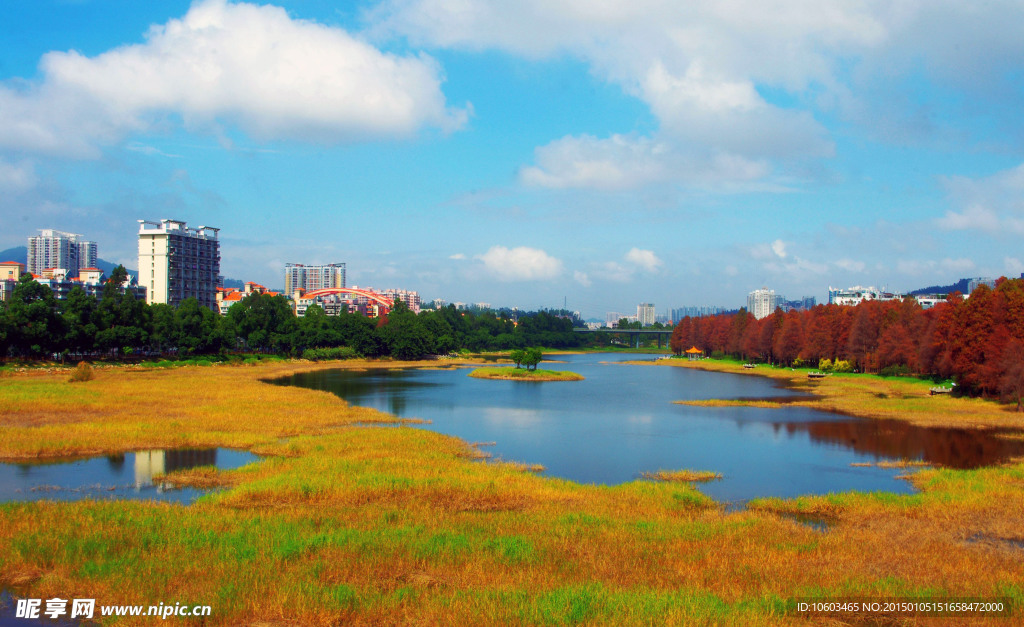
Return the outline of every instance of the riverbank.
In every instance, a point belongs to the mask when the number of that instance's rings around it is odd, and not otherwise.
[[[687,483],[636,481],[618,486],[592,486],[536,476],[516,464],[480,462],[478,450],[453,437],[402,426],[389,414],[351,406],[329,393],[263,383],[269,379],[311,369],[399,367],[398,363],[336,362],[315,364],[290,363],[160,369],[100,369],[92,381],[68,384],[66,372],[7,375],[0,386],[0,455],[13,459],[152,448],[224,446],[253,450],[267,458],[238,470],[204,472],[204,481],[231,486],[187,506],[138,502],[11,503],[0,505],[0,582],[31,598],[96,598],[98,604],[179,602],[212,606],[209,624],[463,623],[566,624],[819,623],[816,618],[787,614],[787,603],[795,598],[1006,597],[1024,603],[1024,564],[1019,546],[1024,520],[1024,465],[970,471],[926,469],[914,475],[919,495],[851,494],[756,503],[749,511],[727,512]],[[793,519],[796,512],[828,524],[807,525]]]
[[[474,370],[467,375],[474,378],[497,380],[530,381],[534,382],[553,381],[582,381],[584,377],[575,372],[546,370],[541,369],[529,370],[521,368],[503,367],[483,367]]]
[[[959,398],[948,395],[931,395],[930,390],[935,384],[929,381],[908,377],[883,377],[871,374],[831,374],[819,379],[808,379],[808,369],[778,368],[760,364],[750,370],[738,362],[712,359],[695,360],[665,359],[664,360],[627,362],[633,364],[691,368],[714,372],[772,378],[784,387],[806,393],[805,398],[761,399],[716,399],[696,401],[680,401],[681,404],[714,407],[746,406],[765,407],[803,406],[857,417],[900,420],[924,427],[985,428],[1024,430],[1024,413],[1017,413],[1014,406],[977,398]]]

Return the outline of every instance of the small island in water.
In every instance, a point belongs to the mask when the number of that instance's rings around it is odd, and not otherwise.
[[[483,367],[475,369],[468,375],[472,377],[486,379],[529,381],[575,381],[584,380],[583,376],[573,372],[565,371],[539,370],[535,369],[531,370],[513,367]]]

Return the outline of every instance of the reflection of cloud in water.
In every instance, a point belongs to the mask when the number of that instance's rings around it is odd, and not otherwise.
[[[634,415],[630,415],[627,419],[630,424],[637,425],[649,425],[653,424],[654,420],[653,416],[649,414],[638,414]]]
[[[508,408],[493,407],[484,409],[484,419],[489,423],[496,426],[510,426],[520,428],[534,427],[540,424],[541,418],[541,413],[539,410]]]

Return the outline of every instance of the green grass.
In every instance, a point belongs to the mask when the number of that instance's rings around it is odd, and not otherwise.
[[[581,375],[568,371],[557,371],[540,369],[528,370],[523,368],[505,367],[483,367],[472,370],[468,376],[476,378],[504,380],[535,381],[577,381],[585,379]]]

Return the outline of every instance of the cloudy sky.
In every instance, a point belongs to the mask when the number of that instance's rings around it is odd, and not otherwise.
[[[40,227],[74,231],[98,242],[101,257],[135,267],[137,220],[169,218],[222,228],[222,274],[281,287],[284,263],[347,262],[350,285],[417,289],[423,297],[534,308],[563,305],[595,317],[654,301],[660,314],[683,305],[740,306],[750,290],[766,285],[791,298],[812,295],[823,301],[829,286],[873,285],[901,291],[976,276],[1019,276],[1024,270],[1024,2],[940,0],[531,0],[231,1],[14,0],[3,2],[0,41],[0,249],[21,245]]]

